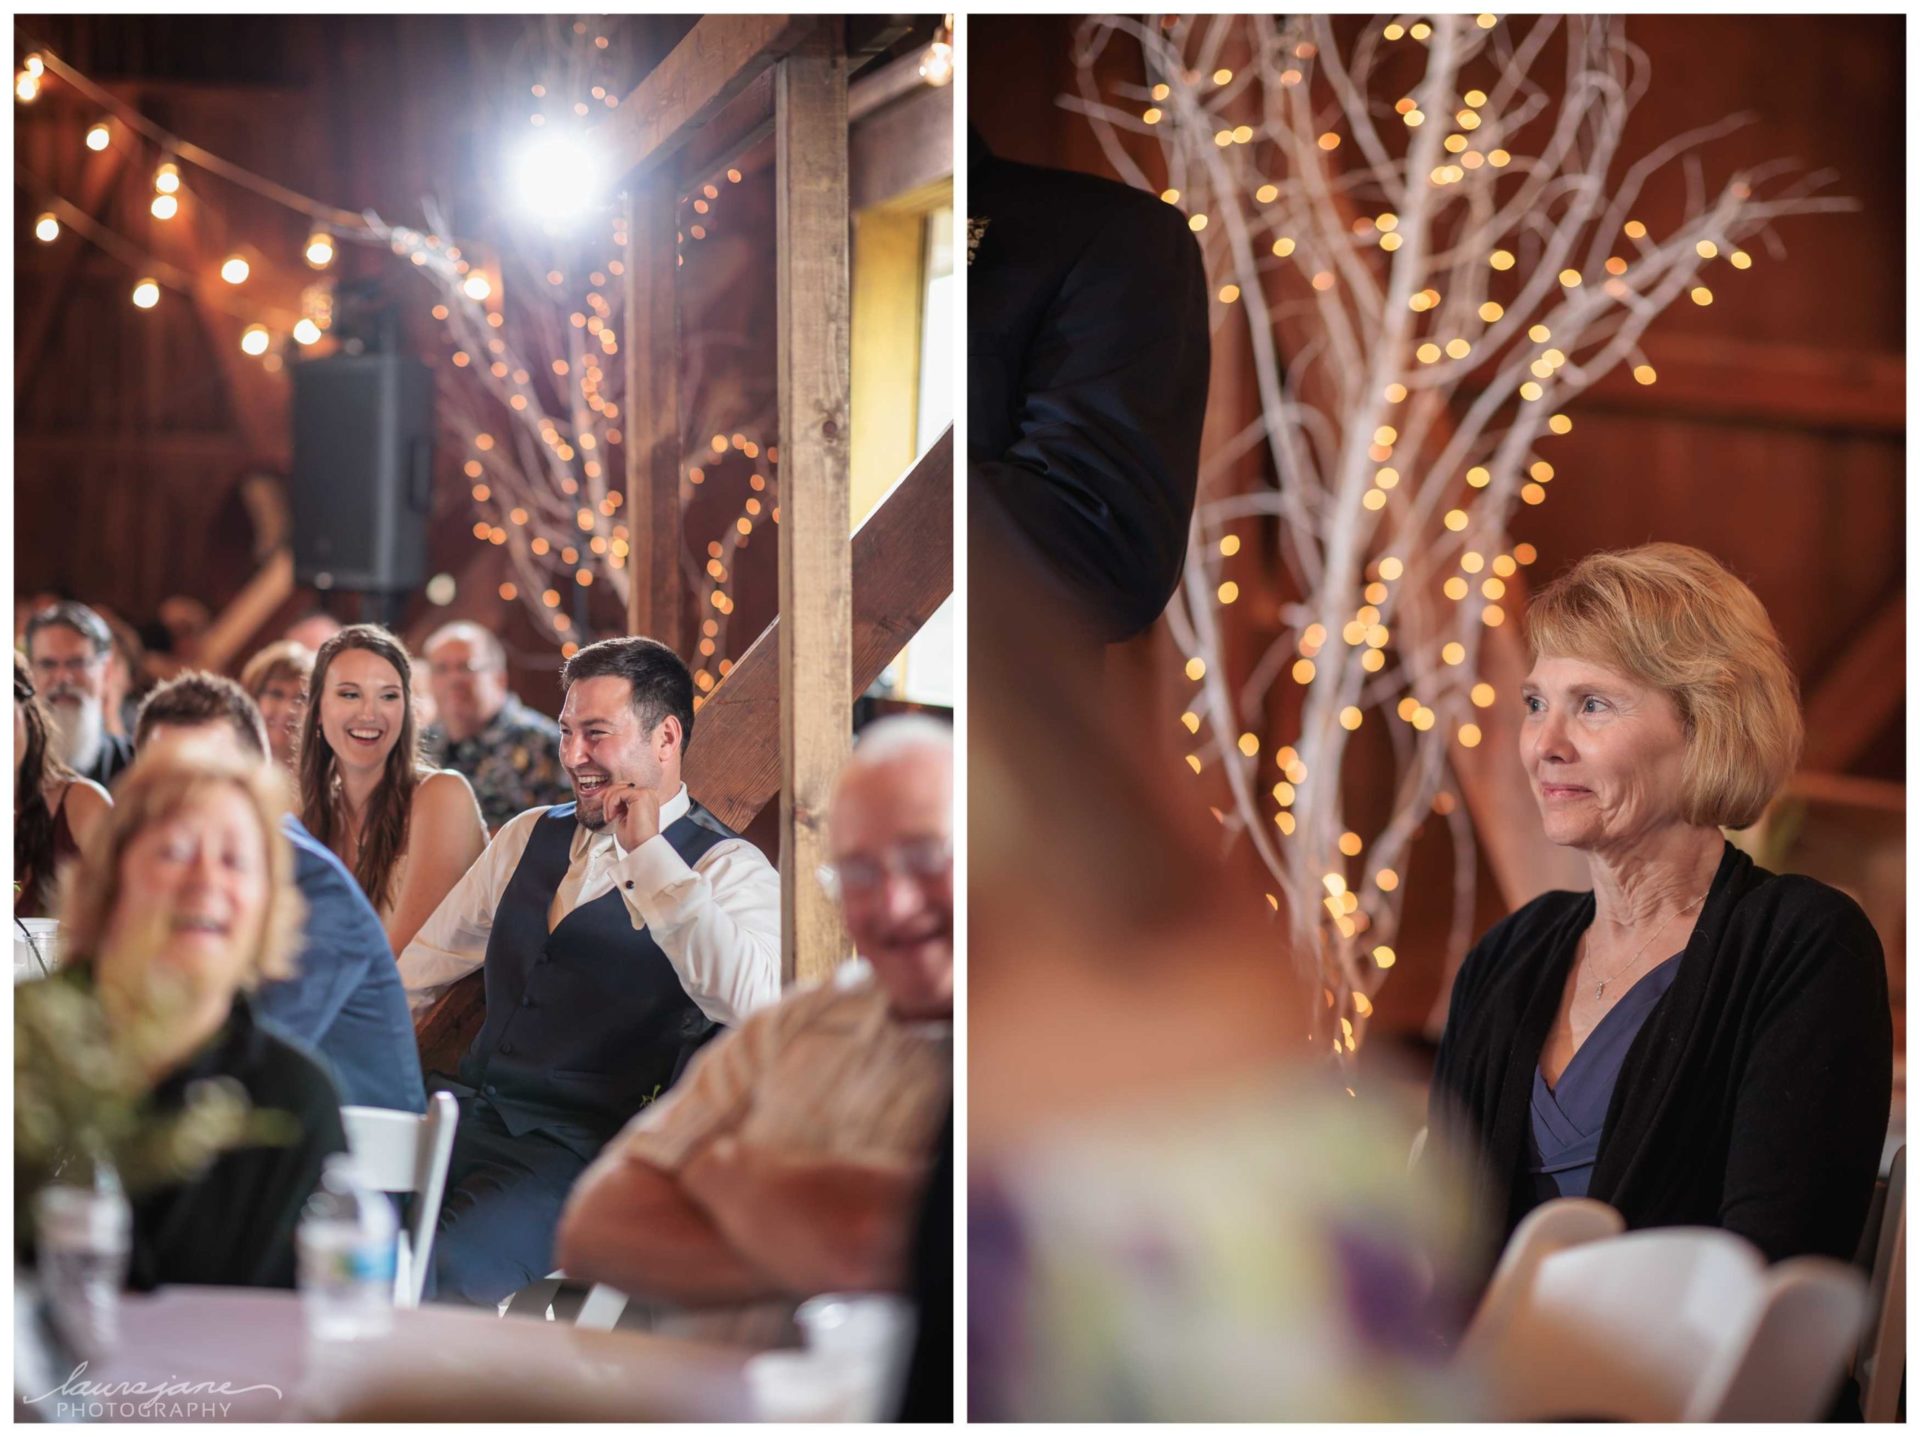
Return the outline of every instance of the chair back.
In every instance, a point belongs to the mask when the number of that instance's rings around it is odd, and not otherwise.
[[[445,1090],[430,1096],[426,1114],[347,1105],[340,1110],[359,1179],[379,1191],[413,1195],[404,1250],[406,1257],[396,1271],[396,1304],[406,1308],[418,1307],[430,1265],[432,1244],[442,1200],[458,1116],[457,1101]]]
[[[1905,1211],[1904,1192],[1906,1147],[1902,1145],[1894,1156],[1885,1184],[1875,1247],[1871,1254],[1867,1317],[1855,1361],[1855,1372],[1861,1392],[1862,1415],[1867,1422],[1895,1422],[1906,1369],[1906,1345],[1904,1291],[1905,1268]]]
[[[1765,1405],[1770,1420],[1809,1420],[1819,1415],[1843,1371],[1847,1340],[1833,1347],[1834,1333],[1854,1333],[1864,1284],[1843,1264],[1808,1258],[1768,1271],[1760,1252],[1734,1234],[1703,1228],[1656,1229],[1620,1235],[1621,1219],[1610,1207],[1585,1200],[1563,1200],[1538,1208],[1517,1230],[1461,1349],[1486,1382],[1498,1419],[1511,1420],[1586,1418],[1649,1421],[1700,1420]],[[1794,1340],[1804,1344],[1805,1358],[1779,1355]]]
[[[1719,1370],[1703,1379],[1683,1420],[1721,1422],[1814,1422],[1824,1417],[1843,1379],[1859,1333],[1866,1306],[1866,1283],[1855,1267],[1830,1258],[1803,1257],[1784,1261],[1767,1270],[1762,1306],[1744,1348],[1721,1354]]]

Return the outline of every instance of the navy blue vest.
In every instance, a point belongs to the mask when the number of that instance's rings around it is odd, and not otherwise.
[[[577,829],[574,803],[554,807],[535,822],[529,842],[497,908],[484,959],[486,1022],[460,1065],[460,1079],[493,1106],[511,1135],[542,1131],[589,1157],[634,1114],[670,1086],[692,1054],[718,1027],[686,994],[678,974],[649,931],[636,930],[620,891],[612,890],[570,912],[549,934],[547,912],[570,863],[570,846]],[[696,803],[663,832],[670,846],[691,866],[713,846],[738,836]]]

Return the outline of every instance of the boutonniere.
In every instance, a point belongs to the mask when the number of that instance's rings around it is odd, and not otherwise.
[[[969,217],[967,221],[967,263],[970,268],[990,222],[990,217],[976,218]]]

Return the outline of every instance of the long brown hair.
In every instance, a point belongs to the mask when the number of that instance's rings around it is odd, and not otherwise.
[[[344,859],[346,836],[336,801],[337,760],[320,727],[320,713],[330,664],[343,650],[358,649],[372,653],[394,667],[404,696],[401,733],[387,759],[382,780],[370,798],[353,867],[355,877],[376,910],[386,905],[395,867],[407,848],[412,798],[421,776],[409,657],[400,641],[380,625],[358,624],[341,629],[322,644],[315,657],[298,744],[299,796],[302,822],[315,837]]]
[[[14,844],[14,872],[22,887],[19,911],[51,912],[55,881],[55,816],[46,803],[45,786],[52,781],[71,781],[76,776],[51,749],[52,719],[44,700],[39,697],[20,653],[14,652],[14,699],[22,714],[26,739],[16,782]]]

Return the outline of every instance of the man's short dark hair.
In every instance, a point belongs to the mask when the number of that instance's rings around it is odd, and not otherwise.
[[[63,600],[37,610],[29,619],[25,628],[24,641],[30,654],[35,635],[48,627],[59,626],[69,628],[90,641],[95,657],[106,654],[113,644],[112,632],[102,617],[89,607],[76,601]]]
[[[644,731],[650,733],[669,713],[679,720],[682,755],[690,745],[694,720],[692,678],[686,666],[669,646],[650,638],[629,636],[605,639],[581,649],[561,665],[560,677],[564,691],[580,680],[599,677],[625,678],[631,685],[633,705]]]
[[[249,750],[264,760],[268,754],[265,724],[256,703],[237,682],[222,675],[189,671],[155,688],[142,704],[137,717],[134,736],[136,749],[145,745],[153,729],[164,725],[195,726],[215,722],[228,722]]]

